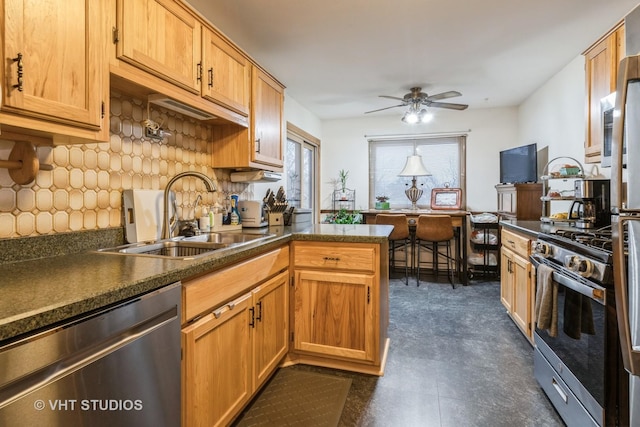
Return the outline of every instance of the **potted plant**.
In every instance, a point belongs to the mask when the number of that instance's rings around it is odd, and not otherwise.
[[[390,205],[388,201],[390,197],[383,195],[379,196],[376,196],[377,203],[376,201],[375,205],[375,209],[382,210],[388,210],[390,209]]]
[[[341,197],[342,201],[347,199],[346,184],[349,172],[344,170],[345,169],[341,169],[339,172],[339,179],[341,187]]]
[[[324,222],[331,224],[362,224],[362,215],[356,211],[350,212],[342,207],[339,211],[327,216]]]

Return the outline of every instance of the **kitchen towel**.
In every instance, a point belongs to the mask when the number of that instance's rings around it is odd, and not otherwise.
[[[547,330],[549,335],[553,337],[557,336],[558,323],[557,302],[558,293],[557,284],[553,279],[553,274],[554,270],[550,267],[543,264],[539,264],[536,269],[537,283],[535,306],[535,312],[537,327],[540,329]]]

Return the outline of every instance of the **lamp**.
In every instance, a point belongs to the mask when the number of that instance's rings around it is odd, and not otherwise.
[[[412,155],[407,157],[406,163],[402,171],[397,176],[412,176],[412,185],[409,189],[405,190],[405,194],[412,203],[412,210],[417,210],[417,203],[424,191],[416,187],[416,176],[428,176],[432,174],[423,166],[421,155]]]

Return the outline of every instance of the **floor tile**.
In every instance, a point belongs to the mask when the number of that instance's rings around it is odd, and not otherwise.
[[[351,378],[352,384],[342,415],[339,427],[558,427],[564,425],[553,407],[533,377],[533,348],[506,313],[500,302],[500,283],[493,281],[474,281],[468,286],[457,284],[453,290],[448,282],[438,283],[422,281],[419,288],[415,284],[415,278],[406,286],[402,278],[390,280],[390,323],[389,328],[390,348],[384,377],[379,377],[304,365],[297,365],[291,368],[323,372]]]

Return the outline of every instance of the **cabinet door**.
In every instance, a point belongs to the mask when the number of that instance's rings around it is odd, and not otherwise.
[[[514,294],[512,310],[512,317],[517,325],[518,325],[528,338],[532,338],[532,323],[531,314],[532,292],[531,263],[519,255],[514,253],[512,265],[514,284]]]
[[[194,16],[174,1],[168,0],[117,0],[117,16],[119,33],[117,47],[118,58],[195,93],[200,93],[200,82],[202,69],[197,67],[201,57],[201,25]]]
[[[30,116],[56,121],[94,130],[100,130],[107,96],[106,65],[102,29],[101,3],[94,0],[42,0],[34,3],[21,0],[4,0],[3,48],[5,56],[3,86],[2,109]],[[18,88],[19,78],[22,83]]]
[[[253,115],[252,136],[252,161],[259,163],[282,167],[283,163],[283,126],[282,122],[283,116],[283,89],[279,84],[258,68],[254,67],[252,78],[252,111]]]
[[[252,390],[251,369],[250,313],[251,293],[247,293],[229,304],[207,315],[195,323],[182,329],[182,347],[184,351],[182,365],[183,425],[190,426],[196,425],[215,426],[227,425],[250,397]]]
[[[497,188],[498,208],[498,212],[503,213],[516,215],[516,193],[515,186],[510,186],[506,188]]]
[[[250,64],[247,59],[228,43],[213,32],[205,28],[203,32],[203,69],[202,90],[203,96],[215,102],[232,109],[246,116],[249,112],[250,90]]]
[[[296,270],[295,275],[294,346],[296,350],[335,357],[370,361],[374,361],[375,338],[374,327],[374,305],[375,297],[374,276],[339,272]]]
[[[515,254],[511,251],[503,247],[501,248],[501,263],[500,261],[501,268],[501,301],[509,313],[511,313],[513,309],[514,287],[513,258]]]
[[[288,272],[284,272],[275,277],[256,288],[253,292],[254,326],[254,376],[255,384],[254,389],[258,388],[270,375],[288,351]]]
[[[616,82],[619,57],[620,53],[618,51],[623,38],[623,28],[618,28],[591,48],[585,55],[586,101],[586,120],[585,153],[587,163],[595,163],[600,161],[603,133],[601,118],[600,100],[616,90]]]

